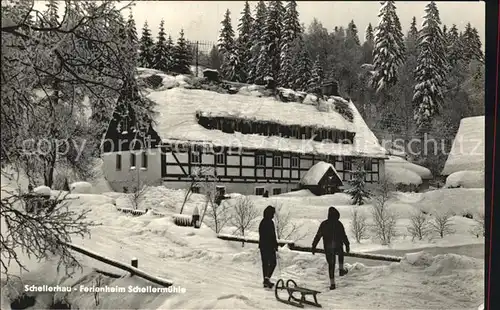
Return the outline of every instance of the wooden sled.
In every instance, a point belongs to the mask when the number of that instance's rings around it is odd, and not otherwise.
[[[299,287],[295,281],[290,279],[286,283],[286,287],[283,279],[279,279],[275,286],[275,296],[277,300],[286,304],[292,305],[297,307],[304,308],[304,305],[309,305],[317,307],[322,307],[317,301],[316,295],[321,292],[315,290],[307,289],[308,288]],[[286,290],[288,294],[288,299],[283,299],[279,297],[278,292],[280,290]],[[315,301],[310,301],[306,300],[306,295],[312,295],[314,300]],[[295,297],[293,293],[297,293],[302,296],[299,298]]]

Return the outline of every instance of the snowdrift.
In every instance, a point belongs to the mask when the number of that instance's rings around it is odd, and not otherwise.
[[[432,175],[431,171],[427,168],[421,166],[410,162],[400,157],[396,156],[389,156],[389,159],[385,161],[386,170],[387,172],[387,168],[400,168],[408,170],[413,172],[418,175],[421,179],[432,179]],[[415,178],[411,178],[414,180],[415,182]],[[404,183],[407,184],[409,183]],[[417,183],[412,183],[415,184]]]
[[[466,188],[484,188],[484,171],[459,171],[453,173],[447,177],[445,187],[448,188],[459,188],[457,187]]]
[[[422,182],[422,178],[415,172],[411,170],[402,167],[394,166],[388,166],[386,163],[385,171],[385,175],[388,181],[393,184],[402,184],[409,185],[411,184],[416,185],[420,185]]]
[[[422,199],[415,204],[418,208],[431,214],[435,214],[439,212],[449,213],[453,215],[461,216],[467,214],[478,214],[484,210],[484,189],[474,188],[466,189],[468,188],[456,188],[452,189],[440,189],[426,192],[421,195]]]

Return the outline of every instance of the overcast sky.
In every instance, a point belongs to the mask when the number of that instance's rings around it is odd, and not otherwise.
[[[230,10],[234,29],[236,29],[245,1],[140,1],[135,4],[133,11],[139,34],[145,21],[147,21],[154,35],[156,35],[160,21],[164,18],[166,32],[176,39],[181,28],[183,28],[187,39],[194,41],[216,41],[221,27],[220,23],[227,8]],[[364,33],[368,23],[377,24],[380,1],[297,1],[301,22],[308,26],[315,17],[330,31],[336,26],[346,26],[353,19],[359,30],[360,39],[364,41]],[[484,48],[485,26],[485,5],[483,1],[468,2],[436,1],[439,10],[442,23],[448,25],[456,24],[461,31],[468,21],[478,29]],[[417,26],[420,27],[425,7],[428,2],[411,1],[396,1],[397,13],[400,18],[404,33],[408,30],[413,16],[417,17]],[[255,11],[256,1],[249,1],[253,15]]]

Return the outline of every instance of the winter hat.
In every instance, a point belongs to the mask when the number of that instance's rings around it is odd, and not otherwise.
[[[334,207],[333,206],[329,208],[328,213],[328,219],[331,220],[335,220],[335,221],[339,220],[340,216],[340,214],[338,210]]]
[[[270,205],[266,207],[263,213],[263,217],[266,218],[272,219],[275,213],[275,208],[272,206]]]

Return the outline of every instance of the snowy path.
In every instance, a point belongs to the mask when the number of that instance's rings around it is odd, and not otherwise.
[[[158,276],[173,280],[175,284],[186,288],[186,294],[175,294],[165,299],[162,309],[212,309],[216,308],[263,309],[275,308],[286,309],[294,307],[276,302],[274,293],[261,288],[261,272],[256,247],[246,246],[242,249],[240,244],[214,240],[220,246],[209,249],[201,243],[200,248],[189,247],[182,243],[175,245],[167,238],[135,235],[125,228],[108,226],[96,229],[91,239],[76,243],[105,255],[128,263],[131,257],[139,257],[139,268]],[[384,264],[378,267],[367,267],[358,264],[352,267],[348,276],[337,279],[338,290],[332,292],[327,291],[328,279],[323,255],[296,254],[292,260],[286,257],[290,252],[280,252],[282,258],[283,277],[292,278],[310,287],[324,292],[318,296],[324,308],[350,309],[359,308],[408,309],[476,309],[482,298],[482,270],[471,269],[446,271],[430,271],[425,268],[399,264]],[[353,264],[359,260],[348,258],[347,263]],[[92,265],[96,262],[88,259],[84,262]],[[279,276],[278,268],[275,273],[275,277]]]

